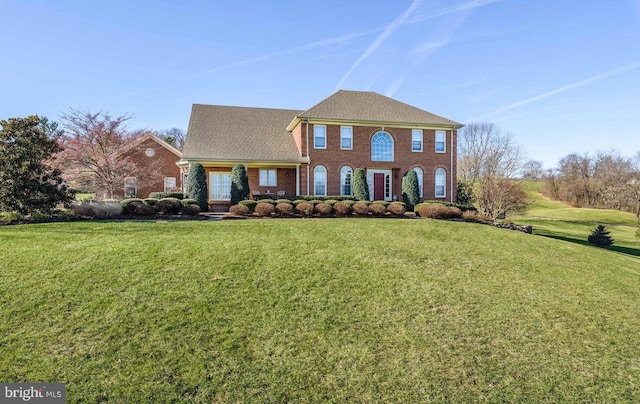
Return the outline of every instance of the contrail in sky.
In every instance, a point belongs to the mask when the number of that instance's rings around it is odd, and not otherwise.
[[[129,96],[143,93],[176,84],[184,81],[211,74],[220,71],[230,69],[236,67],[255,63],[279,57],[293,54],[308,50],[342,43],[353,39],[371,34],[380,30],[379,28],[374,30],[355,32],[314,42],[296,47],[287,49],[256,57],[247,59],[204,71],[193,75],[184,77],[168,84],[136,91],[128,94]]]
[[[336,90],[340,88],[345,81],[362,62],[365,59],[378,49],[386,39],[390,37],[395,31],[397,29],[404,24],[407,19],[423,1],[421,0],[414,0],[410,6],[398,17],[390,24],[383,31],[364,52],[357,61],[353,64],[349,70],[342,78],[336,86]]]
[[[559,94],[578,88],[585,86],[603,79],[618,75],[622,73],[640,68],[640,61],[639,61],[614,69],[608,71],[590,78],[567,85],[561,87],[527,99],[513,103],[495,110],[471,120],[477,120],[482,119],[502,113],[516,108],[525,105]]]

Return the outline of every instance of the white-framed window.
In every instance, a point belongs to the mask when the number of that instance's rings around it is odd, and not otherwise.
[[[371,143],[371,161],[394,161],[394,144],[393,139],[389,133],[381,131],[375,134],[372,138]]]
[[[418,167],[414,167],[413,169],[415,172],[417,176],[419,188],[419,194],[420,198],[423,198],[424,197],[423,188],[423,173],[422,169]]]
[[[422,152],[423,150],[423,130],[419,129],[413,129],[412,132],[412,151],[415,152]]]
[[[124,181],[124,197],[127,198],[131,198],[136,197],[137,193],[137,178],[135,177],[127,177]]]
[[[446,171],[442,168],[438,168],[435,172],[435,198],[442,198],[446,197]]]
[[[326,126],[324,125],[314,125],[314,148],[319,149],[326,149]]]
[[[277,186],[277,169],[260,169],[259,172],[259,186]]]
[[[185,198],[189,191],[187,186],[188,172],[184,172],[183,174],[182,172],[182,189],[185,196]]]
[[[321,165],[315,167],[314,172],[314,195],[321,196],[326,196],[327,192],[327,172],[325,167]]]
[[[164,192],[171,192],[176,190],[177,188],[176,177],[164,177]]]
[[[435,134],[435,152],[438,153],[445,153],[446,151],[446,132],[444,131],[436,131]]]
[[[341,195],[348,196],[352,196],[352,182],[353,172],[350,166],[344,166],[341,170]]]
[[[341,149],[349,150],[353,149],[353,128],[350,126],[341,126],[340,128],[341,140],[340,138]]]
[[[220,173],[222,172],[210,172],[210,199],[215,200],[230,200],[231,178],[231,174],[228,172]]]

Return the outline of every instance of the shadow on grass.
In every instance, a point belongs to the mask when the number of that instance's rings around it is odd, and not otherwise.
[[[590,246],[594,248],[598,248],[590,244],[585,240],[553,232],[545,231],[540,231],[536,234],[541,236],[555,239],[574,243],[587,246]],[[610,250],[634,256],[640,256],[640,248],[634,248],[614,245],[608,248]]]

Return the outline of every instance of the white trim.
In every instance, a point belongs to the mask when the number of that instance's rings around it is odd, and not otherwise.
[[[136,140],[136,144],[138,145],[146,141],[147,140],[151,139],[158,143],[160,145],[176,155],[181,158],[183,154],[183,153],[160,138],[155,135],[151,133],[146,133]]]
[[[323,165],[319,165],[315,166],[313,172],[315,173],[313,174],[314,182],[313,180],[314,194],[312,195],[319,196],[327,196],[328,194],[327,190],[328,186],[328,177],[327,168]],[[323,170],[324,176],[324,193],[318,194],[316,188],[316,180],[317,182],[316,174],[316,170],[320,168]]]
[[[277,172],[277,168],[259,168],[259,186],[262,187],[276,187],[277,185],[277,177],[278,173]],[[274,178],[275,182],[270,184],[269,180],[271,170],[272,171],[274,172]],[[266,183],[262,183],[262,172],[266,170]]]
[[[327,149],[327,143],[328,139],[327,131],[327,127],[326,125],[322,125],[314,124],[313,127],[313,139],[314,149]],[[324,147],[320,147],[316,146],[316,128],[324,128]]]
[[[411,132],[411,151],[414,152],[423,152],[424,148],[424,134],[422,129],[412,129]],[[419,150],[414,150],[413,145],[414,139],[414,135],[419,135],[420,137],[420,146]]]
[[[395,162],[395,140],[393,136],[388,132],[383,129],[384,130],[377,131],[371,136],[370,145],[370,157],[371,161],[376,162]],[[374,145],[373,141],[376,136],[381,133],[383,133],[387,135],[391,140],[391,149],[392,159],[390,160],[374,160],[373,151],[373,145]]]
[[[353,150],[353,126],[340,126],[340,149],[343,150]],[[350,131],[350,139],[351,147],[347,148],[343,147],[342,143],[343,135],[342,137],[342,132],[343,128],[345,129],[349,129]]]
[[[208,196],[210,200],[219,201],[229,201],[230,199],[230,190],[231,176],[231,172],[226,172],[213,171],[209,172],[209,194]],[[229,178],[229,198],[219,198],[217,199],[213,198],[213,188],[212,183],[213,185],[212,177],[215,176],[228,176]],[[223,184],[221,181],[220,186],[220,190],[222,195],[224,195]]]
[[[446,148],[447,150],[446,143],[446,130],[436,130],[434,136],[434,147],[435,153],[446,153]],[[443,144],[444,150],[439,151],[437,148],[438,146],[438,134],[443,134],[444,138],[442,142],[441,143]]]
[[[437,198],[446,198],[446,179],[447,173],[445,169],[441,167],[439,167],[435,170],[434,175],[434,197]],[[441,170],[444,172],[444,184],[442,185],[444,193],[443,195],[439,195],[437,194],[437,190],[438,184],[437,183],[438,171]]]
[[[393,197],[392,193],[393,185],[393,177],[391,169],[367,169],[366,174],[367,180],[369,187],[369,197],[371,201],[375,200],[374,178],[373,174],[380,173],[385,174],[385,192],[384,201],[392,201]],[[389,179],[388,190],[386,187],[386,179]]]

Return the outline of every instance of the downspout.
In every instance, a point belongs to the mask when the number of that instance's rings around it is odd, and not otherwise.
[[[296,195],[299,196],[300,194],[300,164],[296,165]]]
[[[453,149],[454,143],[454,133],[455,127],[452,126],[450,141],[451,144],[450,149],[450,202],[453,202],[454,182],[454,172],[453,168],[454,158],[454,147]]]
[[[306,152],[308,161],[307,165],[306,174],[306,186],[307,190],[306,195],[310,195],[309,191],[310,187],[310,167],[309,146],[309,118],[306,118]]]

